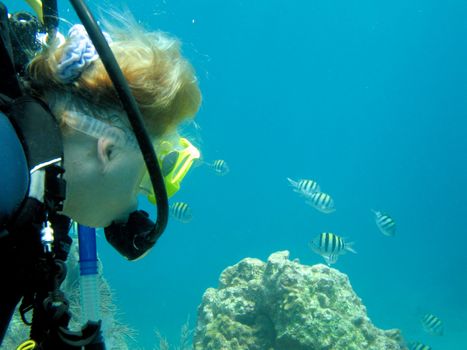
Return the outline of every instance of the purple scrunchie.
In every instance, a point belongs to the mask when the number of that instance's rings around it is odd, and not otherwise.
[[[68,45],[65,49],[63,54],[57,66],[57,72],[59,79],[66,83],[70,83],[77,79],[86,68],[93,62],[98,59],[99,56],[96,50],[83,25],[78,24],[71,27],[68,33],[69,41]],[[108,43],[113,42],[107,33],[103,33]]]

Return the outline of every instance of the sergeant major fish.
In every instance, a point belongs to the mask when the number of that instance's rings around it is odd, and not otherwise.
[[[302,195],[308,196],[316,192],[320,192],[320,188],[319,184],[315,181],[310,179],[300,179],[296,181],[290,178],[287,178],[288,181],[293,188],[293,191],[298,193]]]
[[[227,174],[228,172],[229,174],[230,169],[228,165],[225,161],[226,160],[219,159],[217,160],[215,160],[211,165],[210,163],[210,167],[214,169],[214,172],[218,175],[222,176]]]
[[[423,327],[426,332],[433,335],[442,336],[444,333],[444,325],[442,321],[436,316],[432,314],[427,314],[422,317],[422,318],[421,322]]]
[[[315,192],[306,197],[309,199],[305,202],[310,205],[319,211],[328,214],[333,212],[337,209],[335,209],[334,201],[330,195],[326,193],[322,192]]]
[[[192,211],[190,207],[187,203],[183,202],[175,202],[170,205],[169,210],[172,216],[179,221],[183,223],[187,223],[191,221],[193,216],[192,215]]]
[[[353,242],[347,242],[341,237],[333,233],[326,233],[322,233],[310,242],[310,248],[316,253],[322,256],[325,260],[328,265],[336,263],[339,256],[349,251],[356,254],[356,251],[352,248]]]
[[[379,211],[372,210],[372,211],[375,215],[375,221],[378,228],[384,235],[389,236],[394,236],[396,233],[396,224],[394,220],[389,214]]]
[[[430,346],[423,344],[419,342],[414,342],[409,344],[409,350],[432,350],[432,348]]]

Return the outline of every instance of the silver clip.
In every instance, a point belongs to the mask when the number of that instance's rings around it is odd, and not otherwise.
[[[46,253],[51,253],[52,251],[52,247],[54,240],[54,231],[52,227],[51,228],[51,224],[47,219],[41,230],[41,242],[44,247]]]

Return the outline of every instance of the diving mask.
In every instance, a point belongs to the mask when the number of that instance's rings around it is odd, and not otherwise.
[[[200,158],[200,151],[185,138],[178,138],[175,144],[169,141],[163,141],[154,146],[160,156],[160,160],[159,161],[167,192],[169,198],[175,194],[179,189],[182,181],[195,161]],[[150,181],[149,175],[147,171],[140,185],[141,190],[146,194],[148,199],[151,203],[156,204],[155,194],[154,193]]]
[[[136,139],[130,130],[116,117],[111,118],[108,122],[103,121],[90,116],[86,113],[79,112],[75,110],[71,110],[64,113],[61,121],[71,128],[97,139],[101,137],[105,137],[110,139],[121,147],[132,147],[138,150],[138,145]]]

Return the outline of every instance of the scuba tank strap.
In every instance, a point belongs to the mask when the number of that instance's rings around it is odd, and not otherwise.
[[[20,139],[24,147],[31,173],[52,164],[61,162],[63,158],[63,148],[60,128],[57,121],[48,106],[43,101],[38,98],[26,95],[13,100],[8,109],[5,113],[9,118],[15,128]],[[36,146],[41,144],[41,148]]]
[[[54,213],[62,210],[66,192],[66,183],[63,177],[64,170],[63,165],[63,148],[60,128],[53,114],[44,102],[37,98],[29,96],[23,96],[13,100],[4,95],[0,94],[0,110],[7,115],[16,132],[25,152],[30,174],[29,194],[16,214],[12,219],[11,223],[12,231],[30,224],[31,216],[36,219],[36,224],[47,221],[46,213]]]

